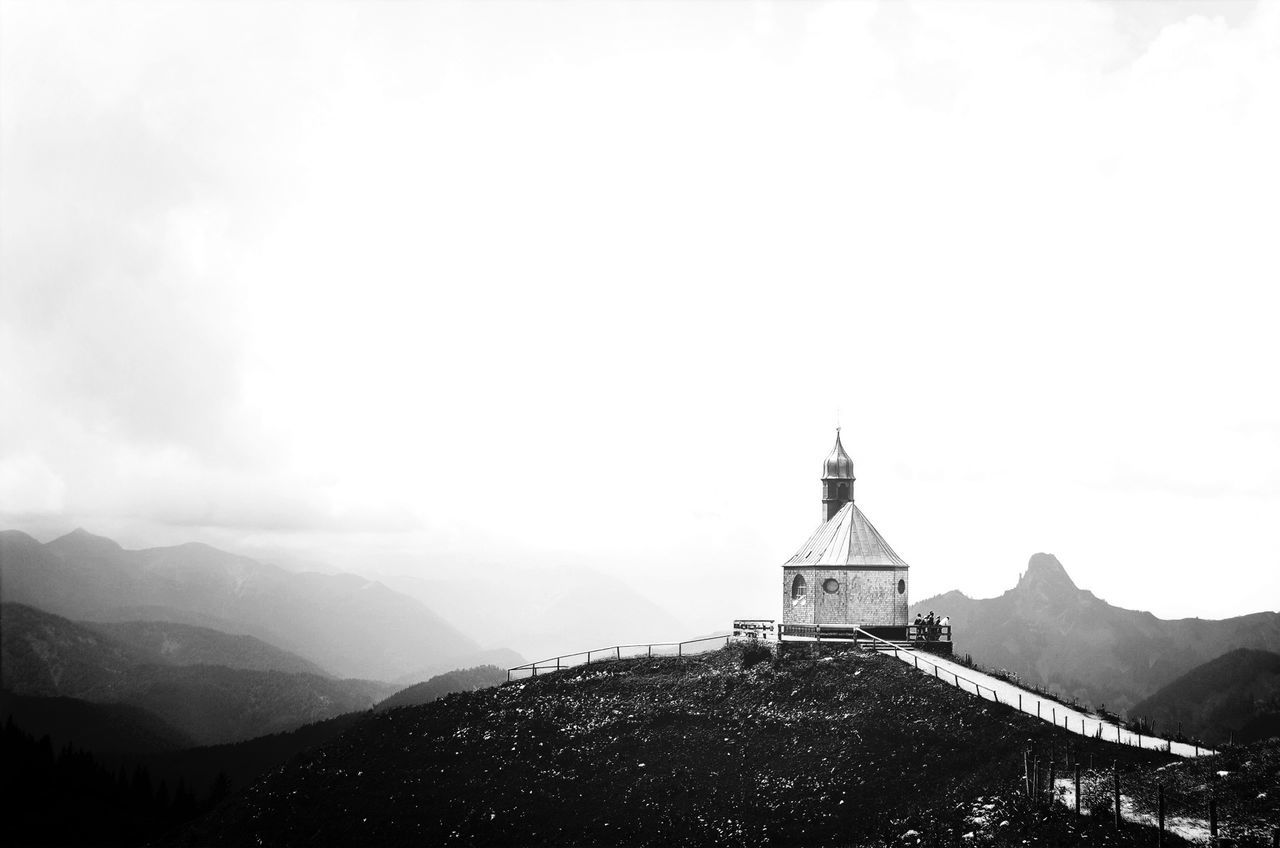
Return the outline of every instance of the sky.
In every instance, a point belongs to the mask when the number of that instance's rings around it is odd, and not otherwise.
[[[0,28],[0,525],[48,539],[81,525],[135,548],[197,540],[295,566],[455,579],[572,566],[623,580],[699,634],[737,617],[777,617],[781,565],[819,524],[819,473],[838,424],[857,468],[857,503],[911,567],[913,599],[956,588],[980,598],[1011,588],[1033,552],[1055,553],[1079,585],[1114,603],[1168,617],[1224,617],[1280,607],[1280,250],[1280,4],[1116,2],[552,3],[2,2]]]

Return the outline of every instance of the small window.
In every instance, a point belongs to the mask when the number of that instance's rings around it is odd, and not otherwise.
[[[832,594],[839,592],[840,584],[835,578],[828,578],[823,583],[823,588],[825,592]]]
[[[849,500],[849,490],[848,485],[841,483],[838,488],[838,498],[841,500]]]
[[[791,591],[792,599],[802,597],[806,592],[806,582],[802,575],[796,575],[793,581]]]
[[[897,590],[899,594],[904,594],[906,587],[905,580],[899,579],[897,586]]]

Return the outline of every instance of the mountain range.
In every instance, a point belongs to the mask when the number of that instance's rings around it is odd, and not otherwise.
[[[156,737],[172,737],[174,729],[195,744],[225,743],[293,729],[304,724],[367,708],[396,691],[393,685],[374,681],[334,678],[312,673],[229,667],[225,665],[184,665],[165,661],[159,651],[119,641],[88,626],[20,604],[7,603],[0,606],[0,686],[9,694],[31,698],[70,698],[88,702],[132,706],[131,722],[146,725],[146,713],[156,719],[148,731]]]
[[[1280,652],[1280,612],[1262,612],[1221,620],[1188,619],[1162,620],[1150,613],[1115,607],[1074,583],[1058,559],[1049,553],[1035,553],[1014,588],[993,599],[973,599],[956,590],[912,604],[911,615],[931,611],[951,618],[956,653],[967,654],[982,665],[1015,673],[1023,680],[1088,704],[1126,711],[1179,676],[1231,650],[1242,647]]]
[[[376,581],[350,574],[296,573],[197,543],[129,551],[109,539],[78,530],[44,544],[19,531],[0,532],[0,600],[28,604],[73,619],[104,624],[142,621],[190,625],[233,635],[250,636],[282,649],[335,676],[394,680],[428,671],[474,665],[487,659],[476,643],[419,601]],[[186,630],[181,640],[153,625],[145,633],[133,624],[133,632],[118,628],[112,632],[126,640],[148,640],[193,658],[211,647],[207,633],[201,648],[194,631]],[[260,661],[271,664],[265,653]]]

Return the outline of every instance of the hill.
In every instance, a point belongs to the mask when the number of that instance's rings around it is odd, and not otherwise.
[[[1130,713],[1147,719],[1167,732],[1182,732],[1205,739],[1208,743],[1218,745],[1229,741],[1250,742],[1280,735],[1280,653],[1241,648],[1231,651],[1192,670],[1137,704]]]
[[[328,744],[281,767],[195,824],[176,841],[185,845],[532,844],[739,845],[881,844],[910,831],[937,834],[947,844],[977,830],[985,843],[1019,845],[1034,836],[1073,845],[1087,828],[1090,844],[1143,844],[1152,837],[1138,830],[1115,837],[1103,818],[1063,820],[1012,813],[1003,823],[984,809],[1017,808],[1024,747],[1030,742],[1046,752],[1071,747],[1131,766],[1166,764],[1168,756],[1075,737],[1045,722],[959,692],[890,658],[856,653],[753,663],[736,646],[695,657],[642,658],[599,663],[479,691],[451,695],[426,705],[375,713]]]
[[[418,601],[377,582],[349,574],[296,573],[200,544],[127,551],[111,540],[78,530],[45,544],[17,531],[0,532],[0,600],[29,604],[71,618],[107,622],[143,620],[175,622],[252,636],[305,658],[334,674],[393,680],[439,663],[466,665],[479,646]]]
[[[433,677],[428,680],[408,687],[397,692],[376,705],[375,709],[379,711],[401,707],[425,704],[452,693],[470,691],[499,685],[507,681],[506,669],[491,665],[485,665],[472,668],[455,670]]]
[[[1149,613],[1116,607],[1075,585],[1057,558],[1040,552],[1031,557],[1027,569],[1014,588],[993,599],[972,599],[955,590],[911,605],[911,615],[931,610],[951,616],[957,653],[968,653],[984,666],[1009,670],[1028,682],[1092,704],[1123,712],[1190,669],[1235,648],[1246,647],[1280,652],[1280,613],[1264,612],[1223,620],[1162,620]]]
[[[274,646],[252,636],[229,634],[210,628],[171,622],[146,621],[111,622],[81,622],[85,627],[148,656],[152,662],[179,665],[213,665],[262,671],[297,672],[329,676],[322,667],[297,655]]]
[[[304,724],[368,708],[395,690],[389,684],[360,680],[338,680],[313,674],[226,668],[222,666],[154,664],[152,655],[116,641],[74,622],[18,603],[0,606],[0,652],[4,661],[0,672],[3,688],[17,695],[72,698],[101,703],[128,704],[151,713],[200,744],[222,743],[292,729]]]
[[[68,744],[102,753],[146,753],[177,750],[194,746],[192,738],[146,710],[130,704],[100,704],[67,697],[45,697],[18,695],[0,689],[0,722],[12,721],[37,738],[48,736],[56,750]]]

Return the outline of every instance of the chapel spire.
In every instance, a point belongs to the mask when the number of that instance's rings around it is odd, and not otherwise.
[[[824,463],[822,482],[823,522],[827,521],[839,511],[844,505],[853,501],[855,476],[853,461],[842,446],[840,435],[840,428],[837,426],[836,443]]]

